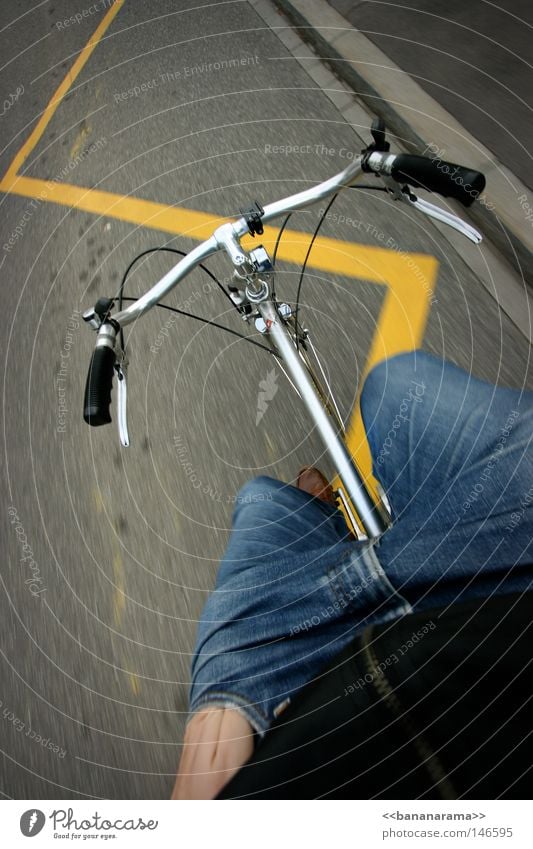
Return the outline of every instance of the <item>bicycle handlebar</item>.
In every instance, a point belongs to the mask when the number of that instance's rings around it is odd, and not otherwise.
[[[485,176],[480,172],[438,159],[409,154],[387,155],[373,153],[367,158],[368,166],[364,163],[363,168],[374,172],[389,175],[398,182],[406,183],[414,187],[426,189],[431,192],[435,192],[445,197],[451,197],[461,202],[465,207],[469,207],[485,188]]]
[[[200,244],[181,260],[151,289],[125,310],[114,315],[114,320],[123,327],[130,323],[153,306],[174,288],[180,281],[206,258],[224,248],[234,261],[239,254],[244,258],[238,240],[248,233],[248,225],[244,216],[232,222],[227,223],[218,228],[210,238]],[[341,188],[351,185],[362,174],[362,157],[353,161],[346,169],[318,185],[265,206],[261,221],[265,223],[297,209],[303,208],[332,195]]]
[[[114,327],[109,323],[104,323],[100,329],[96,347],[92,355],[87,377],[84,400],[84,419],[90,426],[100,426],[111,422],[110,408],[113,373],[116,359],[114,347],[116,332]]]
[[[439,160],[408,154],[393,155],[387,152],[367,151],[352,162],[341,172],[318,185],[265,206],[261,221],[265,223],[295,210],[303,208],[332,195],[339,189],[353,185],[363,172],[370,172],[456,199],[468,207],[485,188],[485,176],[479,172]],[[236,266],[245,262],[246,256],[241,249],[239,240],[249,231],[247,220],[242,217],[218,227],[210,238],[200,244],[175,265],[159,282],[129,307],[113,316],[113,322],[102,324],[98,332],[97,346],[91,359],[85,392],[84,419],[90,425],[97,426],[111,422],[109,410],[115,355],[114,351],[116,330],[134,321],[157,303],[206,258],[224,248]]]

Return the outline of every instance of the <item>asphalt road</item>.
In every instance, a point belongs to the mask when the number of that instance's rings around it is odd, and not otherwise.
[[[0,245],[5,245],[20,222],[22,233],[8,250],[0,250],[4,492],[1,516],[3,557],[0,644],[0,793],[10,798],[166,798],[171,790],[185,722],[190,661],[196,622],[213,581],[228,533],[235,493],[250,476],[264,472],[290,481],[304,462],[321,462],[321,445],[277,369],[279,390],[256,426],[259,385],[274,366],[269,356],[246,343],[185,318],[167,325],[169,314],[154,310],[129,334],[130,449],[120,449],[114,426],[90,431],[81,420],[83,389],[94,338],[78,315],[99,296],[113,294],[129,261],[145,248],[165,244],[187,250],[196,242],[108,217],[9,193],[1,196]],[[361,139],[247,2],[198,3],[188,12],[185,3],[160,0],[155,18],[146,6],[126,1],[24,165],[25,176],[68,183],[229,216],[255,197],[267,202],[332,174],[347,164],[343,150],[359,151]],[[482,377],[515,387],[532,386],[529,345],[473,274],[461,257],[426,220],[417,221],[368,193],[350,192],[338,200],[337,213],[373,223],[407,250],[431,254],[440,262],[437,291],[423,345]],[[89,4],[52,0],[34,7],[30,2],[5,2],[0,9],[4,93],[25,89],[3,115],[0,173],[4,173],[106,10],[95,12],[70,25],[57,26]],[[372,283],[310,271],[303,297],[316,342],[325,354],[344,413],[349,414],[378,320],[384,291]],[[198,271],[169,301],[243,330],[221,296]],[[131,277],[130,293],[139,293],[168,268],[172,260],[161,254],[144,263]],[[371,233],[329,220],[325,235],[372,244]],[[277,289],[288,300],[294,300],[298,273],[289,264],[282,266]],[[310,145],[311,153],[283,155],[269,152],[268,145]],[[311,230],[318,218],[309,211],[292,227]],[[224,277],[228,269],[219,258],[209,264]],[[79,154],[98,141],[98,151],[79,159]],[[190,467],[202,486],[191,483]]]

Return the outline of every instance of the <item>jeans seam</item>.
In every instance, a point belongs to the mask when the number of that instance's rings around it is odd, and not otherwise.
[[[388,602],[393,598],[400,604],[395,606],[395,615],[403,615],[414,612],[411,604],[394,587],[391,583],[373,550],[373,544],[362,544],[356,554],[363,564],[359,568],[359,573],[354,576],[351,569],[355,552],[351,549],[331,568],[327,571],[328,587],[335,603],[343,609],[357,609],[360,599],[364,594],[367,587],[371,586],[371,600],[373,605],[378,606]]]
[[[346,573],[354,552],[348,551],[327,571],[328,585],[334,600],[337,604],[342,605],[351,594],[351,582]],[[353,599],[349,598],[348,603],[344,606],[350,606]]]
[[[456,799],[457,795],[446,769],[428,737],[415,723],[410,715],[411,709],[409,705],[403,704],[397,692],[398,688],[392,684],[378,659],[372,636],[374,628],[370,627],[362,636],[362,659],[367,671],[371,678],[371,683],[377,696],[387,711],[394,716],[403,729],[410,746],[414,748],[420,764],[425,770],[438,789],[442,799]]]
[[[413,608],[409,601],[393,586],[378,558],[377,554],[374,549],[374,545],[371,544],[362,550],[362,558],[369,570],[370,576],[378,580],[381,587],[385,587],[389,592],[389,599],[391,595],[400,602],[401,606],[399,610],[399,615],[413,612]]]

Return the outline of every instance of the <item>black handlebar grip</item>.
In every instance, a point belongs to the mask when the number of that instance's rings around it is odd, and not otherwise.
[[[111,422],[110,408],[112,383],[115,360],[115,352],[109,346],[101,346],[94,350],[89,368],[85,390],[84,405],[84,419],[90,426],[100,426]]]
[[[401,154],[396,156],[391,169],[391,175],[395,180],[409,184],[410,186],[422,188],[439,194],[445,197],[451,197],[458,200],[466,207],[470,206],[483,190],[486,183],[485,176],[480,172],[435,158],[431,158],[410,154]]]

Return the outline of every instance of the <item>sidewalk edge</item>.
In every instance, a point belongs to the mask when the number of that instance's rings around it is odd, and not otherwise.
[[[354,29],[351,24],[323,0],[273,0],[299,34],[331,68],[337,76],[347,84],[374,114],[383,118],[389,131],[411,152],[422,153],[427,152],[429,145],[413,122],[401,115],[391,99],[401,104],[405,101],[407,81],[415,96],[435,105],[433,113],[447,117],[447,126],[461,126],[440,105],[361,33]],[[533,265],[531,248],[505,212],[513,202],[516,206],[519,195],[529,196],[529,190],[485,148],[483,144],[461,127],[460,136],[468,146],[485,155],[485,159],[493,163],[488,176],[491,183],[491,201],[494,205],[494,212],[477,203],[468,209],[467,214],[497,248],[514,271],[533,289]],[[391,85],[387,94],[377,87],[371,71],[377,67],[398,73],[398,98],[391,98]],[[354,68],[355,60],[347,52],[347,35],[357,40],[359,48],[363,43],[365,55],[379,58],[377,63],[361,62]],[[486,172],[490,170],[479,162],[470,164]],[[324,24],[324,19],[335,24],[331,27]],[[365,74],[365,68],[369,65],[371,70]]]

